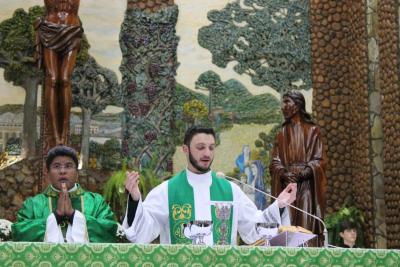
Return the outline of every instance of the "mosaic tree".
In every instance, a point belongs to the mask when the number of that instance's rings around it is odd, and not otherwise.
[[[206,71],[200,75],[196,82],[196,89],[205,90],[209,92],[208,96],[209,110],[209,118],[217,129],[220,127],[225,128],[230,128],[229,124],[233,123],[240,124],[256,123],[261,124],[275,123],[280,121],[279,101],[273,96],[267,93],[256,95],[251,94],[245,86],[235,79],[231,79],[223,82],[218,74],[212,71]]]
[[[22,156],[27,157],[36,156],[35,143],[37,139],[37,95],[38,87],[41,82],[41,71],[36,65],[34,58],[35,45],[33,23],[35,19],[43,14],[43,9],[38,6],[30,8],[28,12],[22,9],[16,9],[12,17],[0,23],[0,68],[4,68],[4,79],[8,82],[21,87],[25,90],[24,112],[22,142]]]
[[[206,106],[202,101],[195,99],[194,99],[184,103],[183,107],[183,111],[184,117],[188,122],[193,124],[194,125],[198,125],[203,120],[207,119],[208,114],[208,110]]]
[[[113,97],[118,88],[118,82],[116,74],[112,71],[99,65],[94,58],[90,57],[84,64],[77,65],[73,73],[72,78],[73,105],[81,107],[82,111],[82,122],[81,145],[81,150],[82,166],[85,170],[88,166],[89,152],[90,124],[92,115],[100,112],[106,108],[106,106],[114,103]]]
[[[234,63],[234,71],[240,74],[250,75],[253,84],[260,86],[267,85],[282,93],[287,90],[294,89],[311,89],[310,36],[308,18],[309,0],[292,1],[288,0],[249,0],[229,2],[222,10],[213,10],[208,13],[208,18],[211,22],[211,25],[203,27],[199,30],[198,41],[201,46],[209,50],[212,54],[212,62],[219,67],[225,68],[230,63]]]
[[[122,150],[123,156],[134,159],[134,165],[145,167],[151,163],[154,157],[158,158],[154,168],[155,173],[161,173],[166,170],[172,171],[172,156],[175,150],[173,117],[173,98],[176,86],[175,77],[178,64],[176,54],[178,39],[175,33],[175,27],[178,15],[178,7],[171,1],[162,1],[165,5],[155,10],[145,8],[149,2],[139,1],[129,1],[127,9],[120,33],[120,45],[123,57],[120,68],[122,75],[122,79],[120,101],[125,110],[123,123]]]
[[[215,104],[216,100],[213,99],[214,96],[218,98],[220,91],[224,89],[224,85],[221,80],[219,75],[216,73],[212,71],[206,71],[199,76],[195,84],[196,89],[204,90],[209,92],[209,104],[208,109],[210,114],[211,113]]]

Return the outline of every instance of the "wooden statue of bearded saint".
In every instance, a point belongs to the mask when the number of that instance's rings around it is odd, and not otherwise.
[[[321,138],[320,128],[311,120],[311,115],[306,112],[305,107],[305,97],[298,91],[289,91],[283,95],[282,106],[282,110],[285,120],[281,128],[276,137],[274,146],[271,157],[271,162],[269,167],[272,180],[272,195],[277,196],[290,183],[297,183],[297,196],[294,205],[302,209],[323,219],[325,204],[325,194],[327,186],[327,179],[325,175],[325,167],[326,157],[324,151],[324,147]],[[307,215],[291,208],[291,224],[303,227],[318,235],[318,245],[322,246],[323,242],[322,232],[324,227],[318,221]],[[317,245],[316,241],[310,245]]]
[[[71,76],[75,65],[78,52],[83,34],[83,30],[78,15],[78,11],[80,0],[44,0],[46,14],[35,22],[36,38],[36,54],[40,68],[43,61],[46,72],[44,88],[45,88],[45,100],[47,117],[52,130],[53,138],[53,145],[66,144],[68,135],[70,116],[70,112],[72,103]]]

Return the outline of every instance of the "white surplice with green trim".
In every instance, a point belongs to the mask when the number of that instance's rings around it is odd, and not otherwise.
[[[161,244],[171,244],[170,227],[170,217],[168,195],[168,180],[152,190],[147,196],[144,202],[140,199],[132,225],[129,227],[126,215],[122,226],[129,241],[135,243],[149,243],[159,236]],[[263,211],[257,209],[255,205],[240,188],[239,186],[229,181],[232,189],[233,201],[232,230],[231,232],[230,243],[235,246],[237,242],[237,233],[239,233],[243,241],[249,244],[258,240],[261,237],[256,233],[255,224],[259,222],[275,222],[281,225],[290,225],[290,220],[288,211],[285,207],[281,217],[277,201],[273,202],[268,208]],[[212,182],[212,176],[211,171],[204,174],[196,174],[186,170],[187,181],[193,188],[195,220],[212,220],[211,208],[210,189]],[[213,235],[209,235],[204,241],[207,245],[214,245]]]
[[[65,243],[63,242],[72,243],[89,243],[85,217],[79,210],[75,210],[75,212],[73,220],[73,224],[67,224],[66,234],[64,234],[60,225],[58,225],[55,215],[52,213],[47,217],[46,224],[46,230],[44,240],[44,242],[57,243]],[[69,193],[73,193],[79,189],[76,184],[73,188],[69,190]],[[51,212],[53,210],[51,198],[49,196],[49,208]],[[51,186],[51,188],[57,195],[60,191]],[[81,195],[81,209],[83,209],[83,198]],[[66,224],[63,221],[62,224]]]

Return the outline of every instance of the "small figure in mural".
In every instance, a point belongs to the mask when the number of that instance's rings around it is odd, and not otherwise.
[[[251,178],[248,183],[253,187],[264,192],[266,189],[264,181],[264,173],[265,169],[260,160],[254,160],[250,167],[251,171]],[[258,191],[254,190],[254,202],[257,207],[257,208],[262,210],[265,209],[266,205],[266,196],[262,193]]]
[[[243,145],[242,153],[237,157],[235,162],[237,167],[239,168],[239,171],[240,179],[242,182],[250,185],[250,181],[252,180],[252,173],[250,167],[250,157],[251,151],[249,145]],[[253,191],[250,187],[242,186],[241,186],[243,191],[244,191],[249,198],[255,203],[255,199],[254,190]]]
[[[83,190],[78,183],[78,159],[76,151],[70,147],[62,146],[58,146],[51,149],[47,155],[46,163],[50,184],[43,192],[27,199],[23,204],[22,208],[18,211],[17,220],[12,226],[13,241],[45,242],[58,243],[76,243],[99,242],[103,243],[110,242],[115,242],[116,238],[117,224],[114,220],[114,216],[112,211],[101,195]]]
[[[71,77],[76,61],[77,55],[83,34],[83,30],[78,15],[78,11],[80,0],[44,0],[46,11],[45,17],[39,19],[35,22],[37,54],[39,68],[44,61],[45,73],[45,82],[44,84],[46,108],[55,144],[66,144],[68,134],[70,118],[70,112],[72,104]]]
[[[272,182],[272,195],[277,196],[288,183],[297,183],[298,187],[298,192],[295,205],[300,208],[323,219],[325,203],[325,194],[327,186],[327,179],[325,175],[325,164],[326,160],[321,136],[320,129],[311,119],[311,115],[306,112],[305,107],[305,97],[298,91],[289,91],[283,95],[282,104],[282,111],[285,121],[281,129],[276,136],[274,147],[271,156],[270,171]],[[318,221],[307,215],[291,208],[291,224],[303,227],[322,237],[323,228]],[[321,243],[323,238],[318,238]]]
[[[239,169],[242,183],[243,181],[250,186],[265,192],[264,175],[264,168],[262,165],[261,161],[257,160],[250,165],[250,155],[251,151],[249,145],[243,145],[243,149],[241,154],[237,157],[236,161],[236,165]],[[242,189],[250,199],[254,202],[258,209],[265,209],[266,205],[266,199],[264,194],[249,187],[243,186]]]
[[[250,163],[250,153],[251,153],[249,145],[243,145],[242,153],[236,158],[236,166],[239,168],[240,174],[244,174],[247,178],[251,176]]]
[[[174,244],[193,243],[184,234],[184,225],[194,221],[213,222],[212,234],[203,237],[205,245],[221,244],[222,235],[227,244],[236,245],[237,236],[238,232],[244,241],[249,244],[261,239],[256,230],[256,222],[272,222],[287,226],[290,220],[288,211],[285,207],[295,199],[297,187],[296,183],[291,183],[279,194],[278,201],[274,201],[266,210],[259,210],[235,183],[218,176],[211,168],[215,153],[216,134],[212,128],[205,128],[198,126],[193,126],[186,131],[182,148],[187,160],[187,168],[151,190],[143,202],[139,188],[139,172],[127,172],[125,185],[125,189],[129,192],[126,216],[122,224],[128,240],[137,243],[149,243],[159,236],[161,244]],[[222,228],[221,218],[224,218],[224,227]],[[280,208],[284,208],[281,216]]]

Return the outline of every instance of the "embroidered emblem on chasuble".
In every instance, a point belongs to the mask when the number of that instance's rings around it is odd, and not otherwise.
[[[190,221],[191,221],[192,208],[192,204],[185,204],[181,205],[177,204],[173,204],[172,207],[172,218],[174,222],[175,222],[172,230],[174,235],[178,237],[181,241],[181,239],[187,240],[187,239],[183,234],[183,228],[182,230],[183,224],[184,224]]]
[[[192,221],[196,220],[195,215],[195,209],[193,188],[192,187],[187,180],[186,171],[184,170],[168,181],[168,197],[170,232],[171,244],[190,244],[193,242],[184,236],[183,231],[184,224],[188,224]],[[215,173],[212,171],[212,184],[210,188],[210,195],[211,201],[233,201],[232,189],[230,183],[224,179],[217,178]],[[213,239],[215,244],[218,244],[221,235],[220,230],[217,226],[221,224],[216,215],[214,206],[211,207],[211,217],[214,225],[213,230]],[[228,243],[230,243],[231,233],[233,208],[228,216],[230,218],[226,221],[228,222],[223,224],[227,227],[224,231],[229,239]]]

